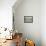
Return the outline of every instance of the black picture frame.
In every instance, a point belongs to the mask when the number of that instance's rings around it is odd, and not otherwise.
[[[24,23],[33,23],[33,16],[24,16]]]

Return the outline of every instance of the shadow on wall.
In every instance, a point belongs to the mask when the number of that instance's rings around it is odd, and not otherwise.
[[[14,20],[15,28],[19,31],[17,32],[22,32],[23,34],[23,36],[26,40],[26,38],[29,39],[33,39],[35,42],[36,46],[41,46],[41,40],[40,35],[41,37],[40,33],[41,29],[40,28],[40,20],[39,22],[40,18],[38,18],[42,15],[40,14],[41,12],[40,13],[41,9],[40,6],[41,8],[41,2],[40,1],[42,0],[25,0],[21,3],[19,4],[21,5],[16,4],[16,5],[14,4],[13,10],[14,16],[15,22]],[[33,16],[33,23],[24,23],[24,16]],[[18,7],[14,7],[17,5]],[[26,31],[27,34],[25,34]],[[37,35],[38,32],[38,37]],[[27,35],[28,33],[28,37]]]

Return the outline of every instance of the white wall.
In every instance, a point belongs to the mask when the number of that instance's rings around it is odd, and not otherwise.
[[[37,46],[42,46],[40,45],[41,43],[41,23],[40,18],[41,20],[40,16],[41,18],[41,0],[23,0],[23,2],[16,8],[14,13],[15,19],[15,28],[19,31],[17,32],[22,32],[23,33],[25,38],[28,37],[26,38],[31,39],[35,41],[36,45]],[[24,16],[33,16],[33,23],[24,23]]]
[[[15,0],[0,0],[0,27],[6,27],[10,29],[12,28],[12,8],[13,4],[17,1]]]
[[[26,37],[27,35],[25,33],[27,33],[30,34],[30,36],[28,35],[29,37],[31,36],[31,39],[34,38],[35,41],[38,43],[37,41],[40,39],[40,36],[39,36],[40,34],[39,33],[40,33],[40,31],[41,31],[41,38],[43,38],[41,39],[42,40],[42,46],[46,46],[46,36],[45,35],[46,35],[46,0],[41,0],[42,2],[41,3],[42,5],[41,6],[42,8],[41,9],[42,10],[42,13],[41,14],[43,14],[41,15],[41,22],[40,22],[40,19],[39,19],[40,18],[40,12],[39,11],[40,11],[40,0],[30,0],[27,2],[26,1],[20,5],[20,7],[17,8],[15,13],[15,15],[17,15],[16,18],[15,18],[17,21],[15,21],[16,23],[15,25],[16,25],[16,27],[18,31],[23,32]],[[12,28],[12,6],[13,6],[13,4],[16,2],[16,0],[0,0],[0,26],[7,27],[11,29]],[[26,15],[28,16],[29,15],[30,16],[30,15],[34,17],[34,21],[33,24],[30,23],[29,25],[28,23],[26,24],[26,23],[24,23],[24,17]],[[40,30],[40,23],[41,23],[41,30]],[[37,36],[36,33],[39,32]],[[29,4],[31,4],[29,5]],[[30,8],[28,9],[28,8]],[[19,9],[21,9],[19,10]],[[36,11],[34,12],[34,11]],[[30,1],[30,2],[29,2]],[[26,2],[26,3],[25,2]],[[30,9],[31,8],[31,9]],[[17,9],[18,9],[18,10]],[[16,13],[17,12],[17,13]],[[39,22],[40,22],[40,23]],[[39,23],[39,24],[38,23]]]
[[[41,38],[42,42],[42,46],[46,46],[46,0],[42,0],[41,3],[41,37],[42,39]]]

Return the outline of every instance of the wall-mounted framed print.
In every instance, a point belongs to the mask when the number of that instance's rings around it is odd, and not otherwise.
[[[24,23],[33,23],[33,16],[24,16]]]

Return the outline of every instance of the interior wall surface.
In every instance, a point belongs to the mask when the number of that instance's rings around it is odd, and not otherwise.
[[[21,4],[20,2],[20,5],[16,6],[18,7],[15,7],[13,11],[14,11],[14,19],[15,29],[19,30],[18,31],[18,32],[22,32],[23,34],[23,36],[26,40],[26,38],[29,39],[34,40],[36,45],[37,46],[41,46],[41,17],[40,19],[41,15],[41,0],[23,0]],[[33,16],[33,23],[24,23],[24,16]]]

